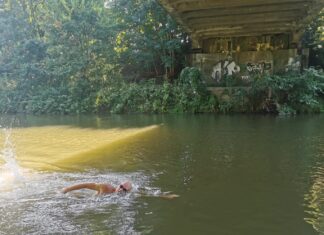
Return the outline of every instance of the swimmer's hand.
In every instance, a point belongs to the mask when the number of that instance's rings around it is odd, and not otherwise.
[[[60,191],[64,194],[65,194],[69,191],[68,188],[64,188]]]
[[[167,195],[161,195],[160,197],[164,199],[170,199],[168,200],[173,199],[180,197],[179,195],[175,194],[169,194]]]
[[[180,197],[180,195],[174,194],[166,194],[168,193],[161,194],[155,195],[157,194],[148,194],[144,192],[140,192],[137,194],[144,197],[148,197],[159,198],[166,199],[170,200]]]

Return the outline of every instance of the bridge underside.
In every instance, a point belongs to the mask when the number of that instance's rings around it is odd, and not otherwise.
[[[167,10],[185,29],[190,34],[192,39],[199,45],[203,40],[212,38],[225,37],[258,36],[261,35],[290,34],[298,40],[298,35],[303,29],[320,11],[324,6],[324,0],[160,0],[160,2]]]
[[[219,82],[224,75],[230,75],[239,74],[243,78],[247,78],[252,74],[284,72],[290,69],[298,70],[308,66],[308,50],[300,48],[300,40],[306,27],[319,13],[324,7],[324,0],[159,0],[161,4],[180,25],[185,29],[192,39],[193,45],[193,50],[192,61],[193,65],[201,68],[211,83]]]

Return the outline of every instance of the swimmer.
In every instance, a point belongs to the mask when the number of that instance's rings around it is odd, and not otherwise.
[[[117,193],[122,192],[126,192],[124,193],[130,192],[132,188],[132,184],[128,181],[127,181],[123,183],[116,187],[115,187],[108,183],[104,184],[92,183],[85,183],[79,184],[64,188],[62,191],[64,194],[67,193],[71,191],[83,189],[88,189],[92,190],[97,191],[96,195],[103,195]],[[173,194],[153,195],[148,194],[144,193],[138,193],[142,196],[151,197],[157,197],[167,199],[173,199],[179,197],[179,195]]]
[[[83,189],[88,189],[97,191],[97,195],[111,194],[114,193],[123,192],[127,192],[131,191],[132,187],[132,184],[128,181],[126,182],[125,182],[116,187],[112,186],[112,185],[107,183],[105,184],[89,183],[85,183],[79,184],[64,188],[62,191],[64,194],[71,191]]]

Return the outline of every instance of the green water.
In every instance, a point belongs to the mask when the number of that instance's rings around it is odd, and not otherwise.
[[[9,186],[4,175],[2,181],[6,190],[0,190],[0,234],[44,234],[51,233],[96,234],[225,234],[233,235],[288,234],[299,235],[324,234],[324,116],[304,116],[288,118],[282,118],[267,116],[226,116],[204,115],[165,116],[127,115],[121,116],[95,117],[88,116],[72,117],[19,117],[14,123],[9,136],[12,141],[16,159],[20,168],[23,180],[11,180]],[[62,187],[81,182],[109,182],[115,185],[124,180],[131,180],[134,185],[134,192],[123,196],[113,195],[102,197],[96,197],[86,190],[64,195],[59,192]],[[55,159],[55,151],[65,151],[52,148],[56,139],[65,142],[66,155],[62,155],[59,160],[50,162],[56,167],[42,167],[49,163],[47,158]],[[83,139],[79,143],[78,149],[85,149],[83,153],[65,162],[61,159],[69,154],[69,142],[74,149],[79,139]],[[152,196],[171,191],[181,196],[173,200],[167,200]],[[9,123],[12,117],[2,117],[2,127]],[[105,136],[113,135],[116,141],[106,142]],[[150,196],[146,197],[137,194],[143,190]],[[41,166],[30,164],[36,160],[42,162]],[[90,147],[85,145],[85,141],[94,141]],[[1,171],[8,170],[8,165],[2,165]]]

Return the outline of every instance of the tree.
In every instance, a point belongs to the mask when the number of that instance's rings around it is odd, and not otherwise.
[[[104,4],[103,0],[1,0],[0,5],[0,79],[2,94],[6,97],[0,98],[3,105],[8,101],[14,109],[23,110],[29,109],[36,102],[35,109],[45,110],[54,105],[54,110],[61,110],[59,103],[68,101],[72,104],[66,105],[64,109],[79,111],[90,107],[96,94],[101,87],[109,86],[109,81],[124,78],[137,79],[143,77],[154,77],[162,75],[171,76],[176,72],[176,68],[181,66],[188,43],[188,37],[156,1],[152,0],[112,0]]]
[[[114,16],[118,25],[119,31],[116,40],[116,45],[115,50],[118,54],[123,67],[124,74],[137,74],[137,76],[158,76],[164,74],[165,77],[174,76],[177,68],[183,66],[184,56],[189,47],[189,42],[188,37],[178,25],[155,0],[120,0],[113,3],[111,7],[115,13]]]
[[[316,18],[308,27],[304,35],[303,40],[304,45],[311,48],[310,65],[313,66],[320,67],[324,70],[324,9],[323,9]]]

